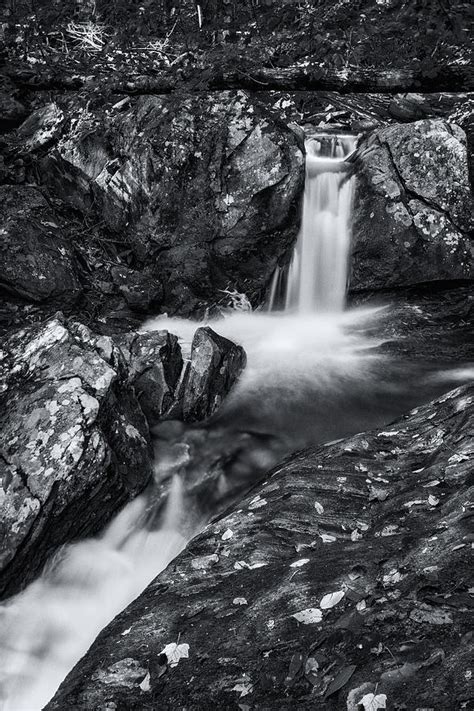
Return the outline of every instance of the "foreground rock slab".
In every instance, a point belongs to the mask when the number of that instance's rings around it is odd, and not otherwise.
[[[468,527],[471,514],[474,401],[474,387],[463,387],[409,413],[384,429],[365,433],[292,456],[228,514],[207,527],[149,588],[100,635],[93,647],[67,678],[47,709],[169,710],[179,708],[196,711],[213,707],[228,709],[349,709],[372,708],[449,710],[467,708],[473,693],[469,682],[470,607],[472,602],[468,571],[471,543]]]
[[[70,540],[98,531],[122,505],[145,487],[152,474],[152,453],[147,424],[134,390],[127,381],[127,370],[120,352],[109,337],[94,337],[85,326],[53,319],[38,327],[28,328],[16,333],[4,344],[1,386],[2,407],[0,417],[2,436],[0,471],[2,479],[0,529],[0,592],[3,597],[17,591],[37,574],[55,548]]]

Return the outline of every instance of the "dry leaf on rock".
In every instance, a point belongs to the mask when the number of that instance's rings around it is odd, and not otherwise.
[[[321,622],[322,618],[322,613],[320,609],[316,608],[308,608],[292,615],[297,621],[303,624],[312,624],[316,623]]]
[[[361,700],[359,701],[359,705],[363,706],[364,711],[378,711],[381,709],[386,709],[386,702],[387,698],[385,694],[376,694],[370,693],[363,696]]]
[[[174,667],[178,665],[180,659],[189,657],[189,645],[185,643],[183,644],[171,643],[166,645],[160,653],[166,655],[169,666]]]
[[[147,674],[139,685],[140,689],[145,692],[147,692],[151,689],[150,682],[150,672],[147,672]]]
[[[344,591],[338,591],[324,595],[320,603],[320,609],[329,609],[333,607],[339,603],[345,595]]]

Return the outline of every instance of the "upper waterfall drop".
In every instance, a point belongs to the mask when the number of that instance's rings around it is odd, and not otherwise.
[[[357,137],[352,135],[318,134],[310,136],[305,142],[306,154],[306,173],[301,227],[290,264],[286,267],[277,267],[273,276],[268,304],[269,310],[282,309],[303,312],[340,312],[344,308],[350,243],[350,222],[354,183],[354,178],[347,173],[347,159],[355,150]]]

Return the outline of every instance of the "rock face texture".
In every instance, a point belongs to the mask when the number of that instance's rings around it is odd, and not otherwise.
[[[158,331],[141,334],[130,334],[119,341],[120,346],[129,367],[129,381],[133,386],[140,404],[149,424],[153,425],[164,418],[179,397],[178,388],[183,368],[183,359],[177,337],[165,331]]]
[[[303,156],[294,133],[263,106],[243,92],[232,91],[194,96],[145,96],[94,109],[74,105],[71,118],[65,121],[65,112],[55,104],[47,105],[28,118],[18,132],[18,141],[25,151],[33,152],[37,179],[63,206],[99,224],[104,244],[120,243],[128,261],[104,269],[100,276],[110,295],[123,296],[130,308],[140,310],[198,312],[225,300],[222,291],[228,288],[246,293],[255,303],[266,288],[277,259],[285,252],[297,233],[298,206],[304,171]],[[126,266],[135,268],[135,278],[120,277]],[[87,279],[100,291],[99,275],[87,274]],[[84,235],[75,245],[87,257]]]
[[[21,298],[36,302],[41,302],[54,297],[73,299],[79,290],[74,257],[70,246],[63,231],[57,223],[53,211],[39,189],[29,186],[6,186],[0,186],[0,247],[1,253],[0,276],[0,289]]]
[[[2,489],[0,593],[5,597],[37,574],[52,550],[66,542],[99,530],[122,504],[142,490],[149,481],[152,470],[152,456],[147,424],[133,389],[126,381],[126,368],[120,353],[109,338],[93,336],[84,326],[64,324],[55,318],[41,326],[16,333],[5,343],[2,379],[2,448],[1,459]]]
[[[69,675],[47,709],[172,709],[184,707],[190,711],[213,707],[251,709],[327,709],[356,711],[378,695],[391,708],[434,708],[438,711],[466,708],[471,696],[468,668],[469,604],[468,570],[470,550],[468,501],[472,493],[474,390],[465,386],[409,413],[390,426],[292,456],[228,514],[205,529],[148,589],[104,630],[86,656]]]
[[[381,289],[411,285],[423,282],[469,279],[474,278],[474,245],[470,232],[472,228],[472,201],[469,180],[465,133],[458,126],[444,121],[428,119],[407,124],[397,124],[379,129],[370,134],[359,147],[358,180],[356,189],[350,288],[354,291]]]
[[[246,363],[246,356],[243,348],[220,336],[209,327],[198,328],[194,336],[192,344],[191,358],[184,386],[183,399],[183,420],[188,421],[201,421],[206,419],[216,412],[225,397],[230,390]]]
[[[8,596],[36,576],[55,548],[69,541],[99,531],[124,503],[143,490],[151,478],[153,459],[149,428],[164,419],[204,420],[214,413],[230,390],[245,364],[244,351],[210,329],[198,329],[193,340],[191,360],[184,363],[177,337],[165,331],[129,335],[115,339],[94,335],[84,325],[55,318],[40,326],[27,328],[11,336],[4,345],[1,377],[2,414],[0,418],[3,448],[0,459],[2,513],[0,517],[0,595]]]

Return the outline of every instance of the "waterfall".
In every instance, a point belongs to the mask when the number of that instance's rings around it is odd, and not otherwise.
[[[268,303],[268,310],[286,309],[305,313],[314,312],[339,312],[344,308],[350,240],[350,221],[354,181],[347,171],[347,158],[355,150],[356,136],[341,135],[318,134],[306,139],[306,174],[301,227],[290,264],[285,267],[277,267],[272,278]]]

